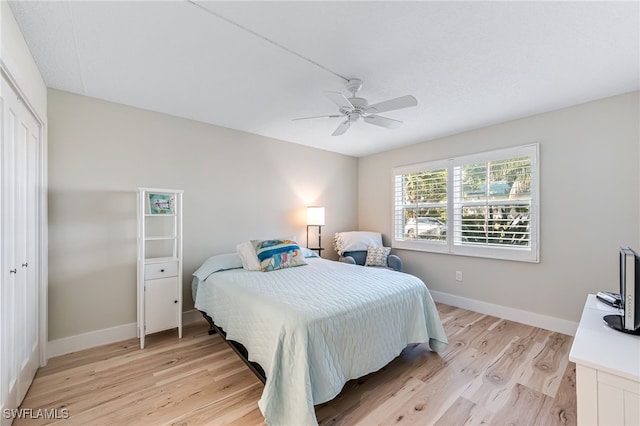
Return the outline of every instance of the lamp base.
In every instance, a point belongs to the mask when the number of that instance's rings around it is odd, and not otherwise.
[[[320,256],[323,249],[324,251],[324,248],[322,248],[321,239],[321,231],[322,225],[307,225],[307,248],[311,250],[317,251]],[[311,226],[319,228],[318,229],[318,243],[317,247],[309,247],[309,227],[313,227]]]

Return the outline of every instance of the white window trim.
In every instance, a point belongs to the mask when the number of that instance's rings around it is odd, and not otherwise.
[[[401,249],[497,259],[538,263],[540,259],[539,240],[539,199],[540,195],[539,180],[539,143],[525,145],[461,156],[444,160],[438,160],[404,166],[394,167],[391,172],[392,187],[392,247]],[[454,196],[453,173],[454,167],[466,164],[491,161],[530,155],[532,160],[531,167],[531,197],[530,220],[531,232],[530,247],[498,247],[454,245]],[[396,231],[395,176],[427,170],[439,169],[437,168],[447,168],[447,242],[434,241],[396,240]]]

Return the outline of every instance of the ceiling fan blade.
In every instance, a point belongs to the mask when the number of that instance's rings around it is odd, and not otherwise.
[[[350,101],[341,93],[340,92],[324,91],[323,93],[333,102],[338,106],[341,108],[351,109],[355,108],[354,107]]]
[[[417,100],[414,96],[410,95],[406,95],[404,96],[392,99],[375,104],[369,106],[366,110],[366,112],[374,114],[380,113],[403,108],[409,107],[417,105]]]
[[[394,129],[400,127],[403,122],[401,121],[392,119],[385,117],[374,115],[371,115],[364,117],[364,121],[368,123],[387,128]]]
[[[333,115],[331,115],[315,116],[310,117],[296,118],[292,119],[292,121],[303,120],[321,118],[334,118],[343,117],[343,115],[337,114]]]
[[[332,136],[338,136],[343,134],[349,129],[350,125],[350,121],[351,120],[347,119],[339,125],[336,129],[332,134]]]

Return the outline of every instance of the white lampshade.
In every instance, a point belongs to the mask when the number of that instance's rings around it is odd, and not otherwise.
[[[308,206],[307,209],[307,225],[321,226],[325,226],[325,208],[317,206]]]

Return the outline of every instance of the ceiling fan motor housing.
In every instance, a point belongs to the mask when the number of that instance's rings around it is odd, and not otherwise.
[[[368,105],[368,101],[364,98],[356,97],[352,97],[348,99],[354,107],[354,110],[360,110],[364,111],[367,107]]]
[[[347,100],[352,104],[353,108],[340,108],[340,113],[347,115],[351,118],[351,121],[359,121],[362,117],[362,116],[366,111],[368,104],[367,100],[363,98],[356,97],[352,97]]]

